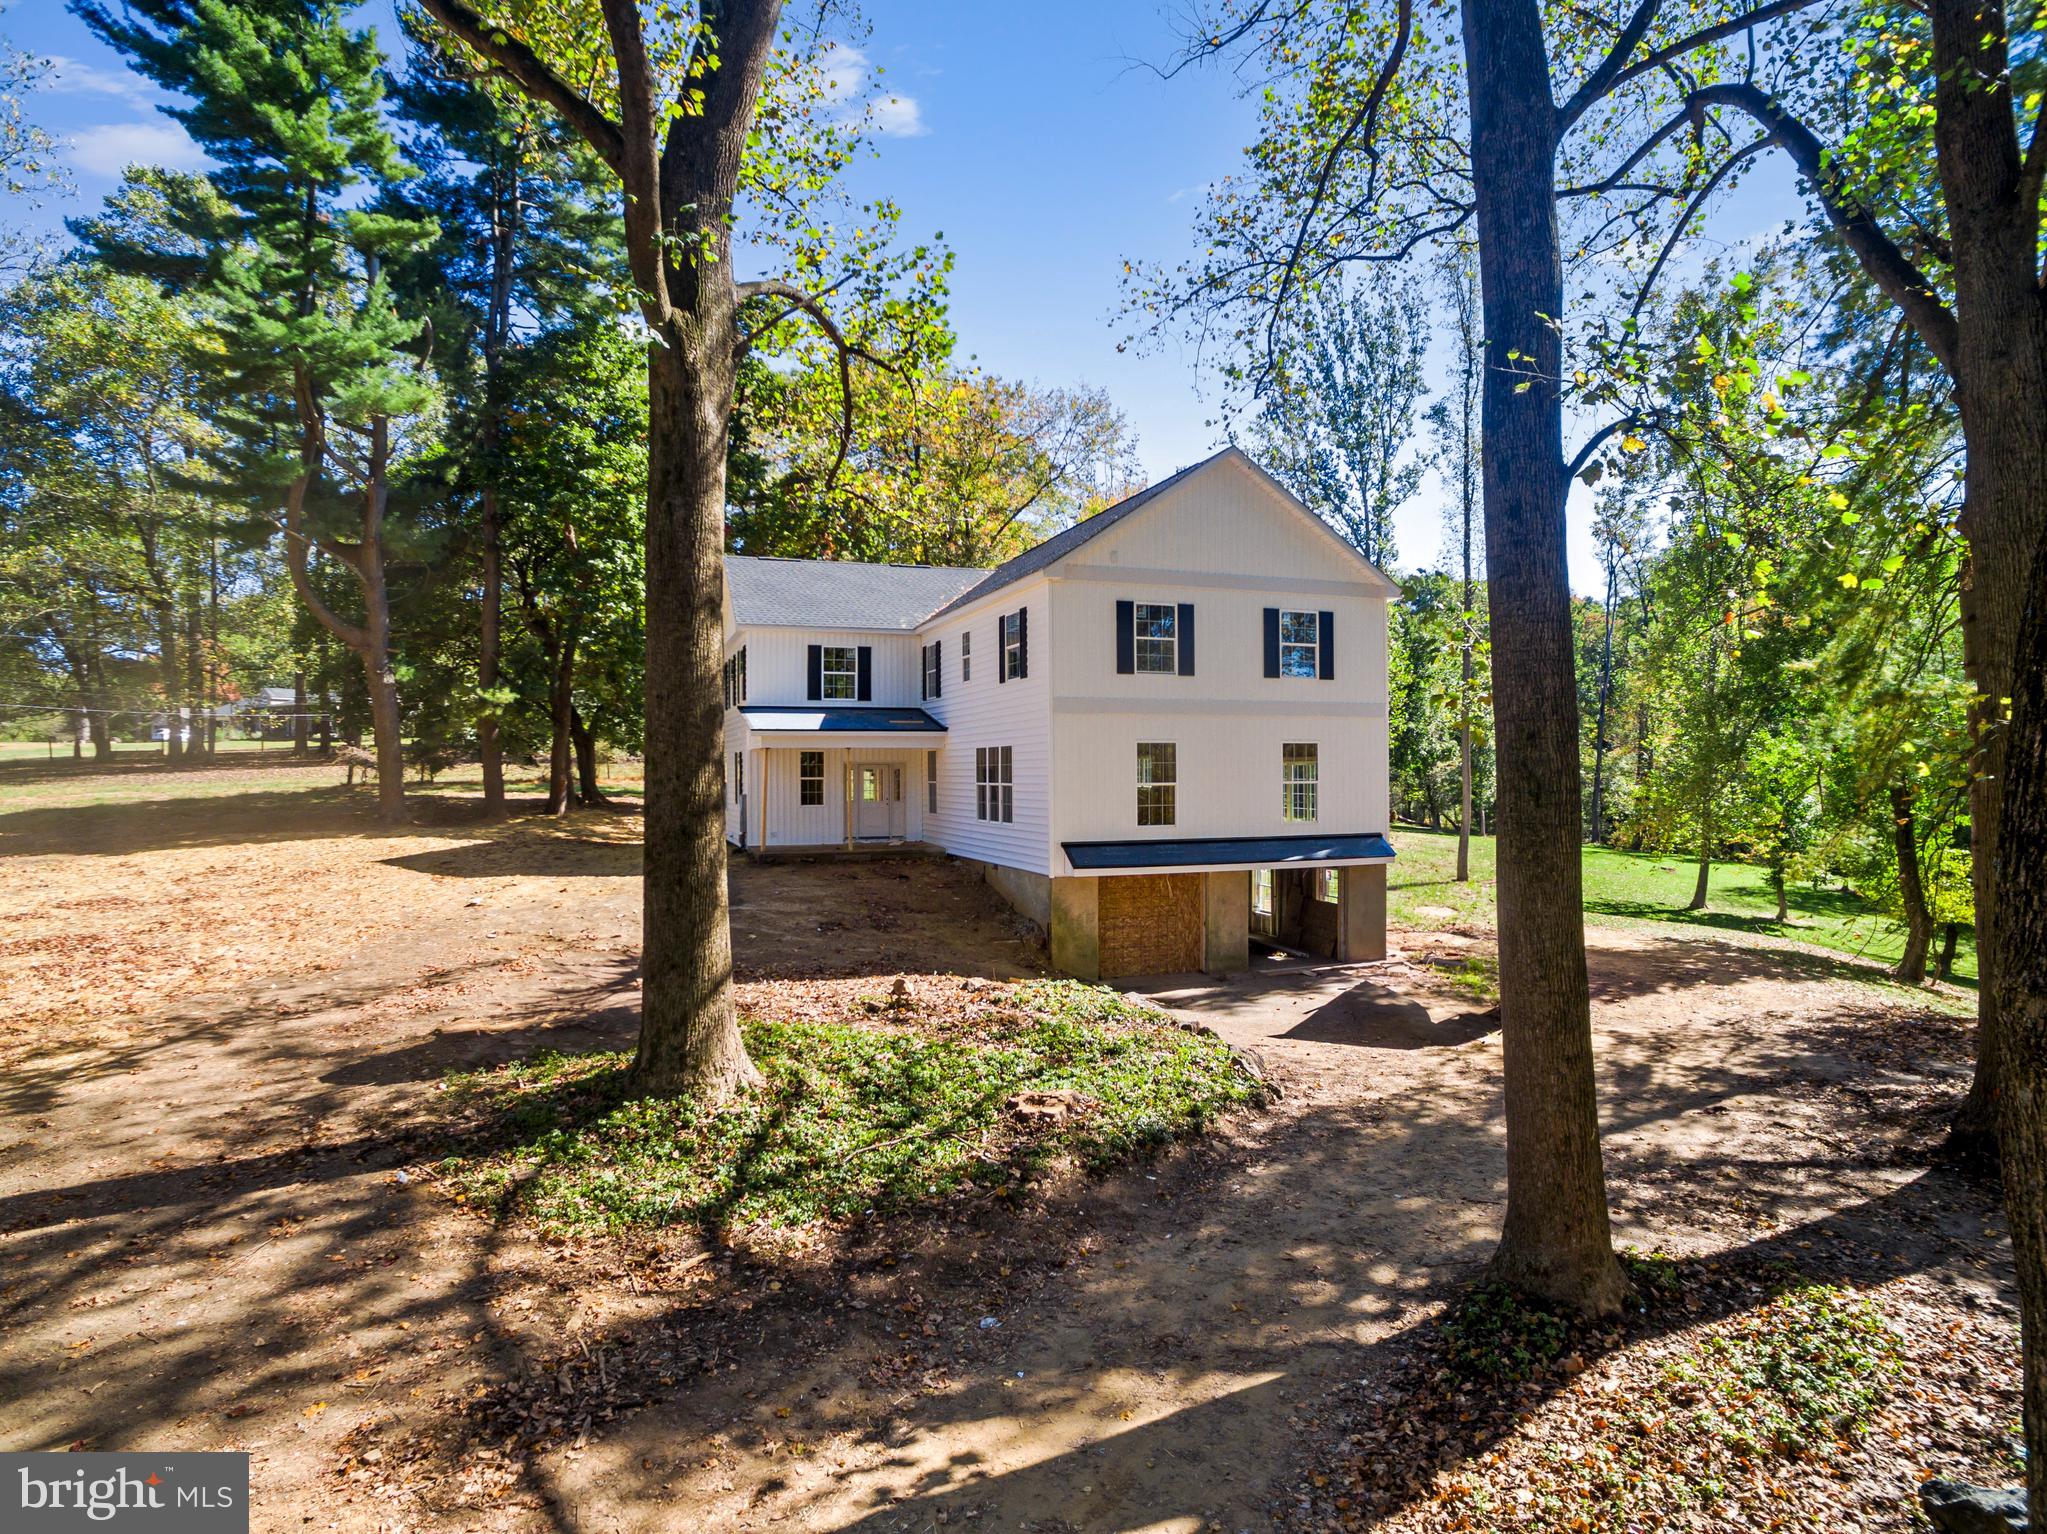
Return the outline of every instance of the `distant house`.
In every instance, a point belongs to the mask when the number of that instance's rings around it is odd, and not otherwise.
[[[301,705],[294,689],[287,686],[265,685],[246,697],[218,705],[213,712],[215,718],[244,737],[266,740],[288,740],[294,737],[294,717],[302,711],[308,715],[309,734],[318,736],[322,708],[332,711],[337,702],[330,697],[324,702],[316,696],[308,696]]]
[[[1011,904],[1047,928],[1054,965],[1082,977],[1241,969],[1257,938],[1322,956],[1358,960],[1384,956],[1388,789],[1387,603],[1394,585],[1237,449],[1227,450],[1087,519],[993,570],[728,557],[725,676],[728,838],[738,849],[822,851],[918,842],[976,862]]]

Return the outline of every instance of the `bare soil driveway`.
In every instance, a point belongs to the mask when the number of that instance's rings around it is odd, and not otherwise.
[[[1287,1517],[1333,1390],[1383,1374],[1417,1321],[1484,1258],[1503,1197],[1496,1025],[1422,959],[1447,938],[1396,936],[1408,959],[1370,968],[1268,966],[1231,982],[1160,982],[1158,1000],[1253,1052],[1281,1095],[1196,1148],[1105,1185],[1062,1186],[920,1221],[705,1252],[684,1236],[541,1247],[456,1210],[432,1185],[438,1082],[445,1072],[533,1051],[621,1045],[636,1025],[637,857],[629,835],[355,830],[332,856],[399,875],[388,912],[350,911],[352,947],[309,972],[280,955],[269,975],[0,1044],[0,1448],[243,1448],[254,1454],[259,1530],[1134,1530],[1265,1529]],[[1675,1254],[1780,1248],[1812,1267],[1859,1265],[2008,1325],[1995,1215],[1985,1195],[1914,1156],[1967,1063],[1961,1030],[1885,1004],[1837,963],[1688,939],[1595,932],[1596,1024],[1619,1235]],[[851,1016],[900,974],[924,998],[1035,969],[1016,922],[957,866],[878,863],[736,869],[735,941],[749,1008]],[[97,857],[146,858],[150,833],[138,821]]]

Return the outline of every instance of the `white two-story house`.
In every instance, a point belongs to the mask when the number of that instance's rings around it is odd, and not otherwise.
[[[1387,605],[1395,586],[1237,449],[1227,450],[1077,524],[991,571],[733,556],[726,561],[727,836],[736,848],[771,853],[919,843],[977,863],[1010,903],[1048,929],[1053,964],[1083,978],[1243,968],[1252,939],[1339,960],[1384,957],[1388,806]]]

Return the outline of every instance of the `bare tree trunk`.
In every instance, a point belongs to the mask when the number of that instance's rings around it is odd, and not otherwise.
[[[309,721],[307,717],[305,675],[303,668],[294,672],[293,684],[294,690],[292,732],[292,751],[295,756],[303,756],[307,754],[309,742]]]
[[[2021,1302],[2023,1374],[2022,1393],[2029,1503],[2036,1526],[2047,1511],[2047,861],[2039,851],[2047,845],[2047,541],[2033,557],[2016,641],[2012,705],[2005,747],[2004,830],[1994,870],[1993,892],[2001,921],[1996,1018],[2003,1032],[1995,1120],[2002,1161],[2003,1185]]]
[[[478,689],[486,694],[477,727],[485,812],[500,817],[507,810],[497,705],[488,695],[496,689],[499,678],[503,581],[501,520],[495,485],[486,483],[482,496],[482,595],[479,625]],[[502,350],[510,322],[515,244],[521,225],[520,186],[516,156],[509,169],[501,165],[493,181],[492,240],[492,287],[484,337],[485,405],[482,443],[490,477],[496,478],[499,429]]]
[[[1563,454],[1558,317],[1565,311],[1554,195],[1558,125],[1538,0],[1464,0],[1463,17],[1484,312],[1483,473],[1497,746],[1499,942],[1507,1140],[1508,1205],[1491,1272],[1505,1282],[1583,1315],[1616,1314],[1627,1285],[1613,1251],[1599,1139],[1582,916],[1579,726],[1565,553],[1566,466]]]
[[[545,814],[565,817],[574,806],[572,775],[572,737],[573,689],[577,642],[574,624],[561,624],[556,631],[556,641],[549,654],[550,747],[548,787]]]
[[[1686,910],[1704,910],[1708,906],[1710,873],[1713,858],[1715,823],[1712,801],[1712,788],[1709,784],[1701,809],[1697,877],[1693,894]]]
[[[585,808],[605,807],[609,802],[598,781],[595,737],[578,710],[571,707],[570,728],[574,749],[577,779],[577,797]]]
[[[2013,655],[2036,550],[2047,535],[2047,316],[2038,277],[2039,185],[2025,176],[2009,90],[1983,84],[2011,80],[2007,13],[1995,0],[1932,0],[1928,7],[1936,65],[1935,141],[1943,196],[1951,227],[1956,301],[1957,396],[1969,458],[1960,529],[1969,541],[1969,566],[1962,597],[1964,657],[1979,700],[1975,719],[1978,760],[1970,798],[1979,990],[1978,1058],[1975,1079],[1954,1127],[1959,1150],[1985,1145],[1999,1091],[2002,916],[1995,882],[1986,872],[1998,865],[2007,779],[2002,700],[2013,695]]]
[[[1943,924],[1942,939],[1937,962],[1937,978],[1942,981],[1952,981],[1957,952],[1960,924],[1952,921]]]
[[[726,280],[722,265],[702,279],[701,305],[695,323],[677,323],[677,334],[650,348],[649,512],[647,522],[647,613],[643,1021],[634,1075],[643,1090],[721,1101],[760,1079],[739,1035],[733,994],[724,820],[722,667],[723,537],[727,437],[735,375],[732,301],[712,298]]]
[[[1895,978],[1916,984],[1925,982],[1926,962],[1931,943],[1933,924],[1925,896],[1918,855],[1916,822],[1911,791],[1905,785],[1893,785],[1889,792],[1902,907],[1907,922],[1907,938],[1902,956],[1891,972]]]

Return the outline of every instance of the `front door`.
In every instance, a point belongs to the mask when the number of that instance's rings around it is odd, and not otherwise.
[[[860,764],[855,767],[854,795],[855,809],[854,835],[858,839],[886,839],[901,835],[901,768],[890,764]]]

